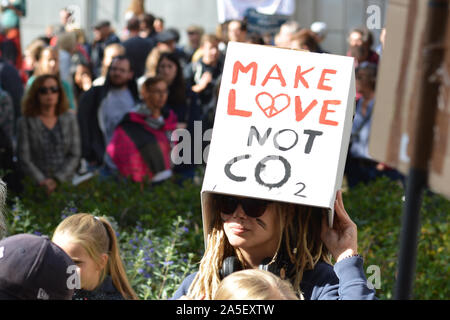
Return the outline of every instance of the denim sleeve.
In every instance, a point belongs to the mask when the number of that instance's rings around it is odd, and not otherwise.
[[[356,256],[354,257],[347,258],[335,264],[333,268],[326,268],[322,267],[319,271],[320,275],[316,273],[315,279],[309,283],[312,285],[306,293],[305,298],[309,296],[311,300],[376,300],[376,292],[368,287],[366,278],[363,267],[363,258]]]
[[[197,273],[193,273],[184,279],[182,283],[173,296],[170,300],[177,300],[188,293],[189,288],[193,281]]]
[[[376,299],[375,290],[368,287],[367,281],[363,267],[363,259],[358,256],[345,259],[335,264],[334,270],[339,280],[339,299],[344,300],[372,300]]]

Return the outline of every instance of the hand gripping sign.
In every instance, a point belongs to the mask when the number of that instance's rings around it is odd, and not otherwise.
[[[336,193],[341,187],[352,124],[355,96],[355,86],[353,58],[327,54],[319,54],[258,45],[230,42],[228,48],[223,72],[207,166],[202,191],[202,205],[204,225],[209,225],[209,217],[205,217],[205,208],[208,204],[210,193],[228,194],[325,208],[329,209],[329,223],[332,225]]]

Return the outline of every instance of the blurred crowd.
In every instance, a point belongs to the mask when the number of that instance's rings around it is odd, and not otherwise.
[[[213,126],[218,91],[228,40],[324,53],[323,43],[327,35],[326,22],[316,22],[309,26],[303,26],[294,20],[285,22],[274,35],[249,33],[246,20],[234,20],[218,25],[215,33],[206,33],[201,25],[194,24],[183,30],[166,27],[164,19],[144,10],[143,1],[131,1],[125,14],[126,30],[113,30],[110,21],[99,21],[92,30],[77,29],[70,23],[73,12],[67,8],[60,9],[60,24],[48,27],[43,35],[20,48],[20,17],[27,15],[25,1],[10,0],[2,3],[0,46],[0,172],[10,189],[20,193],[22,177],[30,177],[50,194],[62,183],[69,182],[76,184],[97,174],[104,178],[128,177],[137,182],[150,181],[155,184],[176,177],[177,181],[194,178],[197,165],[192,161],[174,165],[170,156],[175,143],[184,142],[174,133],[178,129],[185,129],[194,136],[194,123],[201,121],[204,132]],[[385,29],[380,36],[381,45],[375,49],[373,35],[365,28],[357,28],[349,31],[347,56],[355,57],[357,98],[353,130],[346,170],[347,181],[350,187],[362,182],[367,182],[381,175],[387,175],[395,179],[401,178],[395,170],[373,160],[368,153],[371,118],[374,104],[378,63],[382,57]],[[180,44],[180,32],[186,32],[187,44]]]

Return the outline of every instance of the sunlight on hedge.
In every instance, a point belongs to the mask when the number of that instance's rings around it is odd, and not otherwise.
[[[129,279],[141,299],[166,299],[170,298],[186,276],[195,271],[203,252],[203,235],[200,200],[201,184],[187,183],[181,186],[170,182],[153,188],[123,181],[117,182],[93,180],[77,187],[63,186],[49,198],[40,190],[28,183],[22,199],[11,199],[7,216],[10,234],[25,233],[45,234],[51,237],[54,230],[61,220],[74,213],[86,212],[109,217],[115,228],[120,243],[122,257],[127,268]],[[377,292],[377,296],[382,299],[392,299],[394,292],[403,201],[403,191],[400,186],[382,178],[369,186],[360,186],[344,193],[344,201],[347,211],[358,226],[359,251],[365,257],[365,270],[372,266],[379,266],[381,273],[381,287]],[[416,278],[414,292],[414,299],[450,299],[449,275],[449,229],[447,221],[450,210],[450,202],[439,196],[428,193],[424,195],[422,211],[422,224],[418,249]]]

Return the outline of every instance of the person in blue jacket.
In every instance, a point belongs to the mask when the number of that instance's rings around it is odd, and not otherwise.
[[[233,272],[243,269],[254,269],[258,268],[271,271],[282,278],[290,281],[298,296],[304,295],[305,300],[327,300],[348,299],[352,300],[375,299],[375,291],[368,287],[363,268],[363,259],[358,253],[356,224],[351,220],[344,207],[341,190],[336,196],[334,222],[331,229],[328,225],[327,214],[321,209],[293,204],[246,198],[227,195],[211,194],[209,204],[205,206],[206,213],[212,218],[207,230],[207,243],[206,250],[200,264],[199,271],[187,277],[171,299],[212,299],[222,279]],[[332,257],[335,261],[334,267],[331,263]]]

